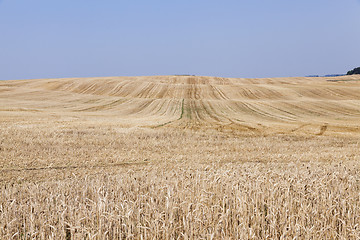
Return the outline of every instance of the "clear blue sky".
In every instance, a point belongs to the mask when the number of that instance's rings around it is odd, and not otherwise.
[[[158,75],[185,74],[231,77],[267,77],[300,76],[315,74],[345,73],[349,70],[360,65],[360,0],[222,0],[166,0],[102,0],[0,0],[0,79],[19,79],[69,77]]]

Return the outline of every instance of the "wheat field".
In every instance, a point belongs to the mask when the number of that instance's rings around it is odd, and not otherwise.
[[[253,79],[188,76],[110,77],[102,78],[40,79],[29,80],[0,81],[0,239],[360,239],[360,75],[323,78],[275,78]]]

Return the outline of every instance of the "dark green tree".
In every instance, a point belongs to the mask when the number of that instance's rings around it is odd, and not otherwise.
[[[356,67],[358,68],[354,68],[353,70],[347,72],[347,75],[360,74],[360,67]]]

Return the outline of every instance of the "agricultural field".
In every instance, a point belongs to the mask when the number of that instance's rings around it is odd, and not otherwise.
[[[97,78],[46,79],[0,81],[0,239],[360,239],[360,75],[318,78],[271,78],[255,79],[188,76],[115,77]]]

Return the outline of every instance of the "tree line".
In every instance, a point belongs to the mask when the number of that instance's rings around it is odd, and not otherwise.
[[[360,74],[360,67],[356,67],[358,68],[354,68],[354,69],[347,72],[347,75]]]

